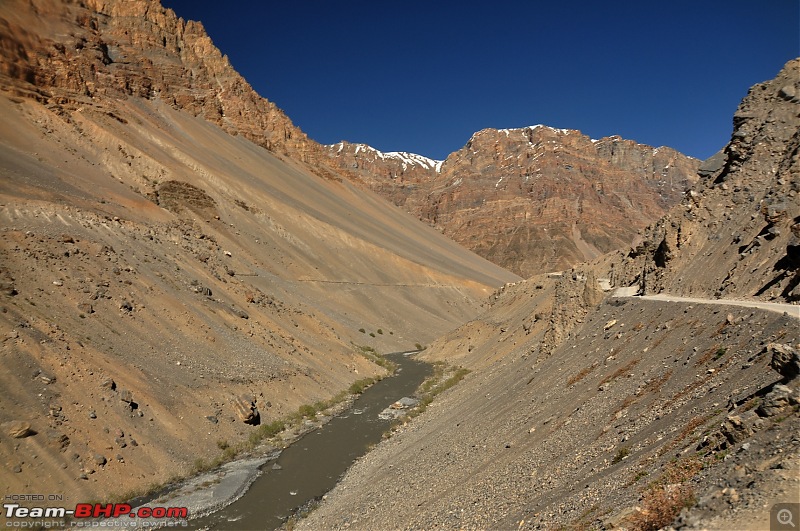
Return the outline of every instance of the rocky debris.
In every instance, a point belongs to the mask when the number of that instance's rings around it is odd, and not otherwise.
[[[234,307],[230,309],[236,316],[242,319],[248,319],[250,318],[249,314],[245,311],[239,308]]]
[[[249,395],[240,395],[233,400],[233,406],[237,415],[242,422],[252,425],[258,425],[260,422],[260,415],[256,403],[256,397]]]
[[[385,420],[393,420],[401,417],[405,415],[407,410],[416,406],[419,404],[419,400],[411,397],[404,397],[393,403],[378,414],[378,418]]]
[[[94,313],[94,309],[92,304],[87,302],[77,303],[77,309],[81,312],[85,314],[92,314]]]
[[[15,421],[10,421],[3,424],[3,429],[10,437],[17,438],[25,438],[36,434],[36,431],[33,430],[29,422],[20,420],[13,420]]]
[[[698,176],[706,178],[717,175],[724,167],[727,161],[727,156],[724,150],[720,150],[715,154],[701,163],[697,170]],[[691,197],[696,197],[696,193]]]
[[[70,443],[69,437],[65,434],[52,429],[47,430],[47,436],[48,444],[54,447],[61,452],[65,452]]]
[[[0,294],[12,297],[17,295],[18,293],[14,283],[14,278],[7,269],[0,269]]]
[[[175,181],[166,181],[158,186],[154,193],[154,197],[156,204],[180,215],[186,208],[204,217],[211,217],[217,214],[216,201],[203,190],[196,186],[185,182]]]

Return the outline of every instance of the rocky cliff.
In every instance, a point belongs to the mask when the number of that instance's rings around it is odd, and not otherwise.
[[[665,213],[695,180],[699,162],[668,148],[654,148],[617,137],[593,140],[577,131],[534,126],[520,129],[488,129],[475,133],[464,147],[443,161],[435,161],[407,153],[382,153],[367,146],[343,142],[328,147],[328,156],[338,171],[366,185],[476,253],[525,277],[537,273],[564,269],[614,249],[630,245],[639,230]]]
[[[291,154],[300,160],[310,141],[275,105],[257,94],[213,44],[200,22],[184,20],[155,0],[132,0],[128,1],[100,0],[55,2],[47,0],[12,0],[4,3],[0,26],[3,36],[0,67],[4,82],[17,94],[71,109],[81,105],[94,103],[108,106],[113,113],[113,100],[120,97],[133,96],[160,101],[218,125],[231,134],[238,134],[279,154]]]
[[[730,142],[724,150],[701,167],[702,180],[683,199],[680,206],[645,231],[643,241],[628,253],[622,282],[636,283],[647,293],[667,292],[677,294],[723,298],[756,297],[767,300],[794,302],[800,300],[800,147],[800,117],[797,112],[800,98],[800,62],[796,60],[788,63],[775,79],[754,86],[740,104],[733,118],[734,131]]]

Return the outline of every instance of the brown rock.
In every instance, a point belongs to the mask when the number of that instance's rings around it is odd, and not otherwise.
[[[247,424],[257,425],[260,421],[260,416],[256,404],[256,398],[251,395],[242,395],[234,399],[233,407],[240,419]]]
[[[765,352],[772,352],[771,367],[780,374],[787,380],[792,380],[800,376],[800,353],[789,345],[774,343],[769,343],[764,349]]]
[[[37,434],[32,428],[29,422],[18,420],[8,422],[3,425],[4,431],[10,436],[14,438],[24,438]]]
[[[450,237],[480,255],[524,277],[543,272],[564,269],[630,243],[638,229],[655,220],[680,200],[687,187],[696,180],[696,171],[700,162],[668,148],[654,148],[617,137],[609,137],[595,141],[577,131],[534,126],[525,128],[505,130],[486,129],[474,134],[465,147],[440,162],[407,153],[382,153],[368,146],[344,142],[327,147],[329,163],[352,180],[362,183],[419,218],[439,228]]]

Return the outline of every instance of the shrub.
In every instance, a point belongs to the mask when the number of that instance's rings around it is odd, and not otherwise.
[[[298,412],[301,418],[312,418],[316,416],[316,409],[311,405],[305,404],[298,407]]]
[[[689,487],[683,486],[669,486],[651,490],[643,496],[641,511],[633,515],[630,520],[633,528],[645,531],[655,531],[667,526],[678,516],[682,509],[692,507],[696,502],[693,490]]]
[[[619,448],[618,452],[612,460],[612,464],[615,464],[620,462],[621,461],[630,454],[630,449],[624,446]]]

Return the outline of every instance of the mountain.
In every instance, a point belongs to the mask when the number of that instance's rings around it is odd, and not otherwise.
[[[343,142],[327,147],[329,160],[336,170],[365,185],[478,254],[524,277],[538,273],[565,269],[609,251],[630,245],[640,229],[657,219],[682,198],[683,193],[696,179],[698,161],[667,147],[654,148],[615,136],[594,140],[576,131],[538,125],[519,129],[486,129],[475,133],[465,146],[441,162],[408,153],[383,153],[365,145]]]
[[[99,1],[54,3],[42,0],[29,2],[7,2],[8,14],[1,22],[4,36],[2,72],[14,94],[56,104],[69,111],[102,100],[133,96],[155,101],[205,119],[233,135],[240,135],[280,156],[292,158],[317,175],[336,181],[344,176],[371,189],[478,254],[522,276],[563,269],[607,251],[630,244],[637,231],[663,214],[693,181],[698,162],[667,148],[656,149],[614,137],[593,141],[578,132],[539,126],[512,130],[486,130],[476,133],[466,146],[441,162],[412,154],[384,154],[367,146],[345,142],[327,147],[310,140],[278,107],[258,95],[213,44],[200,22],[182,20],[155,1],[111,2]]]
[[[298,529],[451,528],[512,529],[767,529],[782,503],[796,503],[800,453],[800,306],[797,299],[800,160],[800,58],[788,62],[774,79],[754,86],[735,113],[732,139],[723,151],[700,168],[702,177],[668,214],[642,231],[642,242],[560,273],[541,275],[498,289],[484,313],[434,342],[425,352],[426,359],[460,365],[473,371],[454,387],[438,396],[423,415],[395,426],[391,437],[353,466],[340,483],[308,517],[298,523]]]
[[[0,333],[4,370],[0,376],[0,473],[4,495],[31,492],[69,493],[69,502],[123,497],[189,472],[228,448],[248,441],[262,424],[296,414],[299,407],[330,399],[358,380],[386,374],[365,352],[372,347],[386,353],[425,344],[477,314],[482,301],[497,287],[520,278],[473,254],[372,193],[297,160],[307,140],[275,106],[257,96],[212,45],[199,24],[183,21],[151,0],[71,2],[36,0],[0,2],[0,284]]]

